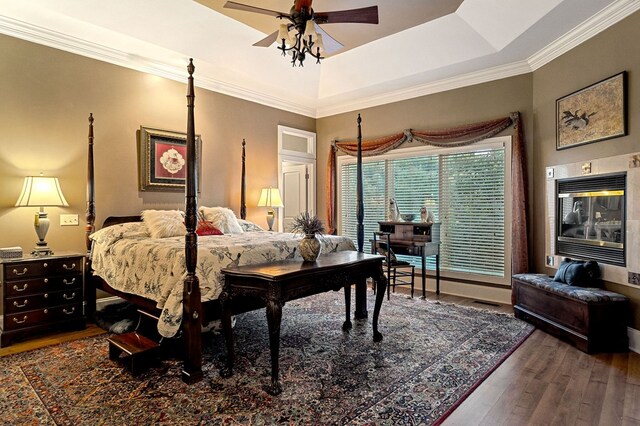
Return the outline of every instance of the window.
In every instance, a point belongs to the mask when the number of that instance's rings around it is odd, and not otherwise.
[[[366,242],[378,227],[378,221],[386,219],[389,198],[395,198],[401,213],[414,213],[418,222],[420,207],[425,206],[434,213],[435,221],[441,223],[441,270],[464,275],[472,274],[487,277],[507,277],[511,274],[504,269],[510,260],[505,257],[505,211],[510,202],[505,196],[505,183],[510,179],[510,167],[505,167],[505,142],[511,139],[503,137],[457,149],[436,149],[429,147],[400,149],[381,156],[363,158],[363,182],[365,213],[364,225]],[[354,157],[340,156],[338,160],[339,209],[340,213],[339,233],[356,239],[356,165]],[[434,258],[429,258],[427,268],[434,269]],[[420,265],[420,258],[409,258],[416,266]]]

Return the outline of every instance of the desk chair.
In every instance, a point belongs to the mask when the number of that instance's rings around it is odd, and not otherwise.
[[[390,298],[391,288],[395,294],[395,285],[411,285],[411,298],[413,298],[414,293],[415,271],[415,267],[408,262],[397,259],[391,248],[391,244],[390,233],[386,232],[374,232],[372,251],[386,257],[383,262],[384,272],[388,282],[387,289],[387,297]],[[375,286],[374,291],[375,294]]]

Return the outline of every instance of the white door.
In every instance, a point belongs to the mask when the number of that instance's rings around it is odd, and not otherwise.
[[[282,192],[284,208],[283,209],[283,227],[285,232],[290,232],[290,224],[294,217],[308,210],[310,214],[314,214],[314,205],[312,193],[311,176],[310,169],[313,164],[283,164],[282,169]]]

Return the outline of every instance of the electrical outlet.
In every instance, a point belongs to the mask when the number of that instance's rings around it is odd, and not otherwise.
[[[77,214],[61,214],[60,217],[60,225],[63,226],[78,226],[79,224],[79,219]]]
[[[629,284],[640,285],[640,273],[632,272],[628,272],[628,282]]]

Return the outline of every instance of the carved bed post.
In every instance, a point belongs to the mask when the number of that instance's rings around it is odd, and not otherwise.
[[[362,143],[361,120],[361,116],[358,114],[357,122],[358,126],[357,149],[357,207],[356,215],[357,217],[357,248],[359,252],[363,252],[364,244],[364,224],[363,226],[364,214],[363,187],[362,158]],[[366,303],[366,279],[364,278],[356,284],[356,300],[365,301],[356,307],[354,316],[357,320],[367,318],[368,313]]]
[[[363,252],[364,240],[364,224],[363,226],[364,214],[363,189],[362,164],[362,144],[361,121],[361,117],[358,113],[357,124],[358,124],[357,151],[357,247],[359,252]]]
[[[185,238],[185,257],[187,274],[184,281],[183,300],[183,313],[182,324],[185,349],[185,356],[182,373],[182,380],[190,385],[203,379],[202,364],[201,324],[202,319],[201,296],[198,277],[195,272],[197,260],[197,236],[196,232],[197,214],[197,188],[195,128],[194,119],[194,104],[195,96],[194,92],[193,75],[195,68],[191,58],[188,67],[188,87],[187,102],[188,106],[187,123],[187,167],[185,209],[185,224],[187,232]]]
[[[88,142],[87,173],[87,202],[86,217],[85,236],[87,252],[89,254],[91,250],[91,241],[89,237],[93,232],[95,228],[95,187],[94,164],[93,148],[94,142],[94,136],[93,125],[94,119],[91,112],[88,119],[89,123]],[[85,269],[85,290],[86,310],[85,314],[88,319],[93,319],[96,308],[96,287],[90,283],[91,277],[90,270],[91,270],[89,257],[87,255]]]
[[[245,146],[246,144],[245,139],[243,139],[242,144],[242,159],[241,174],[242,172],[241,181],[241,190],[240,211],[240,215],[241,219],[246,219],[246,202],[245,198],[246,192],[246,180],[245,182],[246,168],[245,169],[246,157]]]
[[[91,241],[89,237],[93,232],[95,228],[95,204],[94,171],[93,148],[94,140],[93,123],[94,119],[91,112],[88,121],[89,119],[88,149],[87,185],[87,198],[86,221],[85,233],[86,235],[86,244],[87,252],[90,252],[91,248]]]

